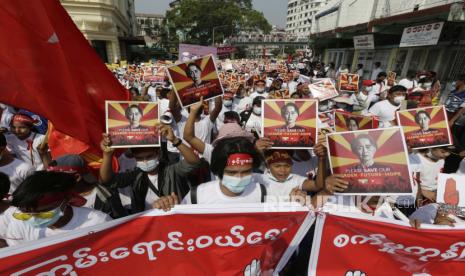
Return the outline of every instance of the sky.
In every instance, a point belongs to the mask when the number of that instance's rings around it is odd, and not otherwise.
[[[285,24],[287,12],[287,0],[253,0],[253,4],[255,9],[264,13],[265,16],[271,25],[276,25],[279,27],[285,27]],[[169,7],[169,3],[173,0],[135,0],[135,6],[136,12],[141,13],[148,13],[165,14],[165,12]]]

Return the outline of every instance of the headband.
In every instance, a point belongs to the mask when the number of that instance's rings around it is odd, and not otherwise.
[[[75,173],[84,174],[88,172],[89,171],[85,168],[72,166],[51,166],[46,170],[49,171],[56,172]]]
[[[253,158],[250,154],[242,153],[237,153],[229,155],[227,162],[227,166],[241,166],[249,164],[253,164]]]
[[[24,123],[32,125],[33,125],[38,122],[37,121],[33,119],[29,116],[24,114],[15,114],[12,118],[11,123],[17,122]]]
[[[285,151],[281,150],[277,151],[274,151],[271,155],[266,158],[266,162],[269,166],[270,165],[274,163],[283,162],[287,163],[291,165],[293,164],[293,162],[290,155]]]

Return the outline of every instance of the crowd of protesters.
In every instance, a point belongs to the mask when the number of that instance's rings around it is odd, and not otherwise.
[[[52,159],[48,148],[46,132],[38,126],[39,117],[11,106],[0,105],[0,247],[11,246],[94,225],[151,209],[169,210],[178,204],[222,204],[255,203],[271,201],[295,201],[318,210],[339,210],[394,219],[408,219],[413,227],[421,228],[421,224],[453,225],[461,222],[461,218],[441,212],[441,204],[436,203],[437,177],[439,173],[465,174],[465,163],[461,161],[465,154],[465,75],[457,76],[450,92],[433,71],[408,72],[406,78],[398,78],[394,84],[388,85],[387,73],[379,62],[369,71],[360,64],[354,67],[348,64],[336,68],[335,64],[304,60],[293,63],[264,60],[230,60],[217,63],[225,93],[206,104],[201,101],[183,110],[168,80],[145,80],[136,76],[136,72],[150,65],[132,65],[132,71],[123,67],[114,70],[115,76],[129,89],[133,101],[158,101],[160,108],[160,124],[158,128],[162,138],[161,147],[128,148],[121,154],[114,152],[110,135],[102,134],[102,163],[98,172],[92,172],[80,155],[66,155]],[[319,103],[320,112],[337,109],[356,114],[377,116],[380,128],[397,126],[396,113],[406,100],[409,107],[445,105],[453,139],[453,145],[409,151],[409,164],[417,188],[411,196],[397,197],[371,197],[360,206],[354,196],[333,195],[347,189],[349,184],[344,178],[330,173],[325,136],[321,134],[313,149],[286,150],[272,149],[273,143],[261,135],[262,123],[262,100],[274,98],[313,99],[309,86],[315,79],[330,78],[336,83],[342,73],[354,73],[360,75],[359,92],[340,92],[339,96]],[[119,172],[112,171],[112,161],[115,156],[119,162]],[[309,254],[300,249],[299,254]],[[242,83],[237,76],[244,76]],[[355,205],[350,210],[344,207]],[[309,260],[307,255],[300,258]]]

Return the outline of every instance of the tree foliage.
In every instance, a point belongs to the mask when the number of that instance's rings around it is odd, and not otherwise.
[[[253,9],[252,4],[252,0],[181,0],[178,6],[172,9],[167,11],[165,21],[167,29],[163,35],[165,40],[169,40],[171,44],[176,44],[179,42],[204,45],[209,45],[213,44],[213,29],[216,37],[215,41],[219,42],[221,38],[227,37],[235,34],[242,30],[260,30],[267,34],[272,28],[262,13]]]

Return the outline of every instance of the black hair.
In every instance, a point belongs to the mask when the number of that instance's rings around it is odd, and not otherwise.
[[[190,76],[190,69],[188,69],[192,66],[196,67],[200,72],[201,70],[201,68],[195,63],[189,63],[186,67],[185,73],[186,71],[187,76]]]
[[[10,181],[9,176],[1,172],[0,173],[0,200],[5,197],[8,193],[10,189]]]
[[[285,112],[287,111],[287,107],[289,106],[293,107],[296,111],[299,116],[300,114],[300,113],[299,109],[296,104],[292,102],[289,102],[287,103],[281,107],[281,117],[284,117]]]
[[[255,84],[256,86],[259,82],[260,83],[266,84],[266,81],[261,79],[260,79],[256,81],[255,80]]]
[[[0,133],[0,147],[5,147],[7,146],[7,142],[5,137],[3,133]]]
[[[378,146],[375,141],[372,137],[366,134],[361,134],[351,141],[351,150],[355,155],[356,153],[356,146],[361,139],[365,139],[369,140],[370,144],[376,148],[377,150]]]
[[[138,88],[136,87],[130,87],[129,90],[132,94],[134,91],[136,95],[140,95],[140,92]]]
[[[237,153],[241,153],[250,154],[253,158],[253,168],[258,168],[261,164],[262,161],[253,144],[253,143],[246,138],[242,137],[236,137],[230,138],[223,139],[217,143],[212,153],[211,167],[211,171],[221,179],[223,178],[224,169],[225,169],[229,155]]]
[[[457,76],[456,79],[456,80],[465,82],[465,74],[461,74]]]
[[[421,114],[425,114],[431,121],[431,118],[429,114],[424,110],[421,110],[417,112],[415,116],[415,121],[418,125],[419,123],[419,115]]]
[[[355,121],[358,127],[359,125],[359,123],[355,117],[347,117],[346,120],[346,125],[348,126],[350,122],[351,121]]]
[[[229,120],[227,121],[233,120],[237,122],[239,125],[240,123],[240,117],[238,113],[234,111],[228,111],[224,113],[224,121]]]
[[[412,79],[416,77],[416,72],[414,70],[410,70],[408,71],[407,72],[407,76],[408,78],[412,78]]]
[[[390,94],[391,94],[398,91],[405,92],[407,92],[407,88],[401,85],[395,85],[389,89],[388,92]]]
[[[387,77],[387,73],[385,72],[380,72],[379,74],[378,72],[377,78],[379,78],[385,76],[383,77]]]
[[[265,98],[261,96],[256,96],[253,100],[252,106],[257,105],[261,106],[262,104],[262,100],[266,99]]]
[[[380,65],[382,64],[378,61],[373,64],[379,67],[382,66]]]
[[[358,64],[357,67],[359,68],[363,68],[363,64]]]
[[[143,113],[142,109],[138,106],[139,105],[133,104],[131,105],[130,105],[126,108],[125,113],[125,117],[129,119],[129,113],[132,108],[134,108],[138,109],[138,110],[142,117]]]
[[[30,209],[34,209],[38,207],[38,202],[45,194],[64,193],[72,191],[75,187],[76,183],[76,179],[74,175],[68,173],[60,172],[37,171],[25,179],[17,188],[12,195],[13,197],[11,205],[19,208]],[[65,199],[64,195],[63,199]]]
[[[162,88],[160,92],[160,97],[162,98],[166,98],[164,99],[168,98],[168,94],[171,90],[166,88]]]

